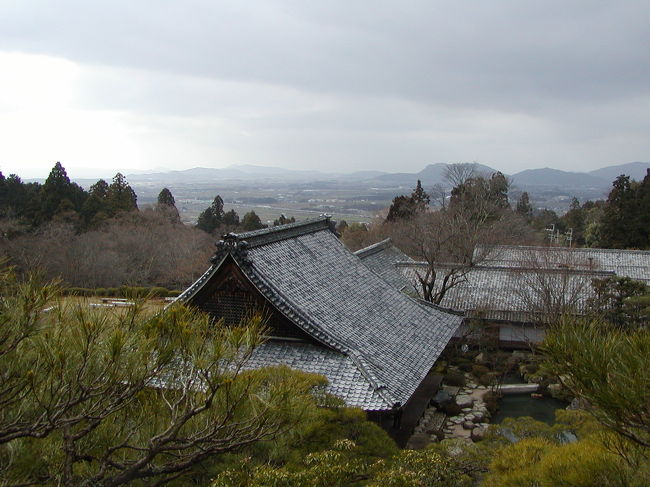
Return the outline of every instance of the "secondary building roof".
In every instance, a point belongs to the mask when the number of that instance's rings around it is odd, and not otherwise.
[[[248,280],[272,306],[296,327],[313,339],[313,343],[271,340],[257,350],[250,362],[251,367],[284,363],[301,370],[321,373],[329,379],[331,392],[343,398],[349,404],[369,410],[384,410],[405,404],[423,380],[461,322],[461,317],[421,304],[402,293],[364,265],[361,260],[346,249],[330,229],[330,218],[323,218],[240,234],[229,234],[220,242],[211,268],[178,298],[192,304],[210,282],[218,277],[221,267],[234,262]]]
[[[535,315],[564,309],[570,307],[579,311],[584,310],[587,300],[595,294],[591,285],[593,279],[613,276],[613,272],[599,271],[586,271],[566,269],[548,269],[516,267],[499,267],[482,265],[467,268],[464,276],[458,284],[448,290],[440,303],[442,307],[471,312],[474,315],[488,319],[520,322],[533,321]],[[407,278],[417,284],[416,273],[425,271],[428,264],[420,262],[397,264]],[[444,273],[444,266],[439,266],[438,273]]]
[[[620,276],[628,277],[642,281],[650,285],[650,251],[609,249],[522,246],[497,246],[491,249],[483,263],[490,266],[536,268],[565,268],[590,271],[610,271]]]
[[[386,239],[379,242],[354,252],[362,261],[366,266],[376,273],[394,287],[404,292],[416,292],[412,284],[399,270],[395,265],[399,262],[413,262],[414,260],[403,252],[393,244],[390,239]]]

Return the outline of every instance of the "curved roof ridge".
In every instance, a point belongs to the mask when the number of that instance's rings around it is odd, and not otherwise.
[[[547,251],[567,251],[584,253],[588,252],[605,253],[615,253],[646,254],[650,254],[650,250],[634,249],[612,249],[602,248],[580,247],[557,247],[541,246],[495,245],[497,246],[490,246],[495,249],[503,248],[504,249],[532,250]]]
[[[231,233],[222,237],[224,239],[230,238],[239,241],[246,241],[249,247],[251,248],[319,231],[326,230],[333,231],[331,220],[329,215],[322,215],[317,218],[310,219],[299,222],[292,223],[241,233]]]
[[[501,271],[515,273],[537,272],[544,273],[569,273],[579,275],[597,275],[608,276],[615,275],[615,271],[596,269],[585,269],[565,267],[552,268],[540,267],[524,267],[520,266],[516,267],[507,266],[487,265],[478,264],[476,265],[463,265],[471,271]],[[396,267],[429,267],[428,262],[418,261],[412,262],[395,262]],[[436,263],[435,265],[443,267],[448,266],[457,266],[461,264],[445,263]]]
[[[271,284],[258,273],[252,270],[247,270],[234,259],[237,265],[258,288],[267,299],[284,315],[301,329],[318,341],[340,352],[349,354],[351,350],[350,346],[339,339],[333,339],[330,334],[326,333],[307,316],[302,313],[297,306],[274,286]]]
[[[366,247],[353,252],[354,254],[363,259],[365,257],[371,255],[384,249],[391,246],[391,238],[387,238],[383,240],[370,245]]]

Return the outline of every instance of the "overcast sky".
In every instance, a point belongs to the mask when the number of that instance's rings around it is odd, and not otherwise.
[[[0,171],[28,177],[44,177],[59,159],[72,177],[111,176],[114,172],[253,164],[334,171],[373,170],[417,172],[429,163],[478,161],[509,173],[540,166],[581,171],[608,165],[650,160],[650,41],[648,1],[427,1],[189,0],[178,1],[0,0]]]

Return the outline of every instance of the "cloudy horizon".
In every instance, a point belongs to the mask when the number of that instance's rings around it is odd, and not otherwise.
[[[60,160],[74,178],[110,176],[118,171],[172,170],[249,164],[335,172],[366,170],[415,173],[430,163],[478,162],[509,173],[542,166],[580,172],[635,161],[649,161],[650,140],[650,33],[645,2],[595,2],[591,1],[468,3],[432,1],[395,2],[221,1],[112,2],[103,4],[78,0],[0,2],[0,171],[28,178],[45,177],[55,162]]]

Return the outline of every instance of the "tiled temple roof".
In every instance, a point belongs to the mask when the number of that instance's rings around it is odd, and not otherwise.
[[[609,271],[613,272],[617,275],[640,280],[650,285],[650,251],[610,249],[551,247],[519,246],[497,246],[491,248],[483,262],[486,265],[504,267],[565,268],[580,270]]]
[[[416,292],[412,284],[399,270],[395,264],[399,262],[411,262],[414,260],[404,253],[392,243],[389,238],[354,252],[362,261],[365,265],[380,276],[394,287],[402,291],[411,293]]]
[[[396,403],[405,404],[428,372],[461,322],[462,317],[423,305],[403,294],[365,266],[359,258],[347,250],[332,232],[329,217],[241,234],[230,234],[220,243],[211,268],[178,298],[183,301],[191,300],[216,271],[227,256],[232,256],[250,280],[274,306],[297,326],[330,349],[323,348],[317,353],[307,353],[305,344],[287,342],[281,347],[277,342],[270,342],[259,350],[258,363],[269,365],[277,362],[283,349],[295,364],[306,361],[301,370],[311,371],[321,360],[320,371],[330,379],[330,391],[364,409],[391,409]],[[341,373],[340,364],[345,364],[347,372]]]
[[[550,309],[564,305],[573,307],[579,312],[584,310],[587,299],[593,296],[592,280],[613,276],[613,272],[560,269],[535,269],[519,267],[499,267],[482,265],[469,268],[461,282],[447,291],[440,305],[446,308],[469,312],[469,315],[478,315],[487,319],[519,322],[532,321],[535,314],[546,312]],[[416,272],[423,272],[428,264],[420,262],[396,264],[405,276],[413,282],[417,283]],[[444,272],[444,264],[437,269]]]

